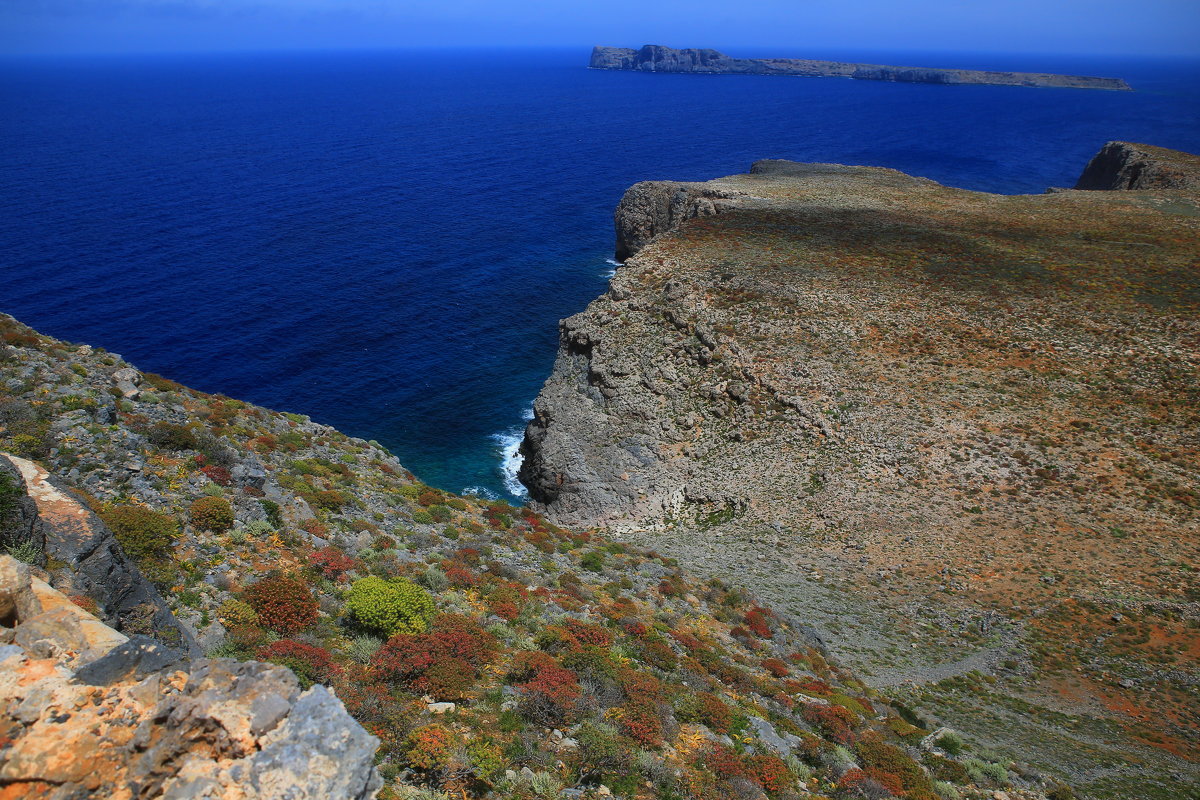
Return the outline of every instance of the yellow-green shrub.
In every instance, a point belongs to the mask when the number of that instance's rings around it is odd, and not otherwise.
[[[346,614],[365,627],[389,636],[399,633],[422,633],[426,631],[435,610],[433,599],[425,590],[408,580],[397,578],[385,580],[376,576],[369,576],[354,582],[347,594]]]

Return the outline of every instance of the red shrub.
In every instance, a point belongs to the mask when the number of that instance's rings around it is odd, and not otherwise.
[[[840,744],[849,744],[853,741],[852,725],[857,722],[856,716],[846,708],[836,705],[825,705],[809,704],[804,706],[803,715],[806,720],[825,732],[829,738]]]
[[[656,705],[645,701],[641,701],[624,705],[620,723],[620,730],[643,747],[650,748],[661,746],[663,738],[663,721]]]
[[[469,588],[475,586],[479,583],[479,579],[477,575],[464,566],[459,564],[452,564],[446,568],[444,574],[452,586],[459,588]]]
[[[853,767],[845,772],[838,780],[837,786],[844,791],[851,791],[860,787],[865,783],[867,777],[863,770]]]
[[[878,767],[869,767],[864,770],[865,777],[876,781],[883,786],[893,795],[900,796],[904,794],[906,788],[903,781],[900,776],[886,771]]]
[[[775,794],[786,790],[793,785],[794,779],[785,762],[776,756],[767,754],[752,755],[745,759],[746,777],[760,786],[766,791]]]
[[[795,691],[801,692],[815,696],[826,697],[832,696],[834,690],[828,684],[818,679],[809,678],[801,681],[797,681],[797,687]]]
[[[649,628],[645,624],[640,621],[635,619],[629,620],[622,620],[620,624],[622,628],[628,635],[637,638],[645,637],[649,632]]]
[[[432,632],[426,635],[432,637],[449,657],[462,658],[481,667],[490,662],[496,654],[498,647],[494,636],[483,628],[476,618],[457,614],[440,614],[433,619],[431,625]]]
[[[318,603],[302,580],[282,575],[266,577],[246,589],[246,600],[255,610],[262,625],[281,634],[289,634],[300,630],[314,623],[318,615]]]
[[[228,632],[228,640],[237,647],[249,650],[259,647],[265,643],[269,637],[266,631],[256,625],[250,624],[242,624],[231,627]]]
[[[520,609],[516,603],[508,600],[500,600],[492,599],[489,603],[492,612],[503,619],[510,622],[517,618],[520,613]]]
[[[683,597],[686,593],[686,586],[682,580],[675,575],[669,578],[662,580],[659,585],[659,592],[665,597]]]
[[[772,634],[771,629],[763,609],[758,608],[754,608],[744,616],[744,621],[747,627],[756,635],[761,638],[771,638]]]
[[[276,437],[269,433],[267,433],[250,440],[249,444],[255,450],[260,453],[266,454],[274,451],[278,444]]]
[[[452,731],[440,725],[427,725],[411,732],[405,741],[405,753],[408,764],[417,769],[428,771],[436,770],[448,764],[456,743],[456,738]]]
[[[447,658],[435,663],[413,683],[413,688],[420,693],[429,695],[439,700],[458,701],[466,699],[470,695],[479,673],[473,665],[464,660],[456,658]]]
[[[555,666],[544,668],[538,671],[534,677],[519,687],[530,694],[541,695],[556,705],[565,708],[574,702],[580,695],[581,689],[577,681],[575,673],[562,667]]]
[[[215,465],[202,467],[201,472],[207,476],[211,481],[221,486],[229,486],[232,482],[232,476],[228,469]]]
[[[493,660],[498,649],[495,639],[475,619],[461,615],[443,614],[433,618],[431,632],[417,635],[399,634],[388,640],[371,660],[375,679],[397,683],[414,691],[430,694],[440,699],[461,700],[469,693],[482,668]]]
[[[288,639],[283,639],[259,648],[255,655],[258,660],[267,661],[289,667],[295,672],[302,685],[328,681],[336,675],[339,670],[330,653],[324,648]]]
[[[621,669],[618,674],[617,679],[626,695],[632,700],[646,702],[659,702],[668,695],[666,687],[659,679],[647,673],[631,669]]]
[[[718,734],[726,734],[730,732],[732,726],[733,716],[729,706],[711,693],[702,692],[697,695],[700,704],[699,715],[700,719],[705,725]]]
[[[328,535],[329,531],[328,527],[314,518],[303,520],[299,525],[301,529],[314,536],[324,538]]]
[[[310,554],[310,561],[326,579],[337,580],[342,578],[346,572],[355,568],[356,562],[337,547],[329,546]]]
[[[667,672],[677,667],[678,659],[675,653],[663,640],[657,638],[648,641],[642,646],[641,659],[646,663]]]
[[[740,755],[731,748],[721,745],[717,745],[708,752],[704,759],[705,766],[715,775],[725,779],[746,777],[746,768]]]
[[[582,692],[575,673],[560,666],[554,658],[543,652],[520,652],[514,659],[510,675],[523,695],[523,708],[530,717],[541,724],[552,724],[564,721]]]
[[[607,630],[599,626],[568,618],[564,623],[566,630],[578,646],[591,645],[601,647],[609,647],[613,642],[613,635]]]
[[[763,668],[767,670],[773,675],[778,678],[782,678],[789,675],[790,671],[785,662],[776,658],[767,658],[762,663]]]

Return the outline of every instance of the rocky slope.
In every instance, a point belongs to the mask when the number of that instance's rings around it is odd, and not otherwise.
[[[740,585],[699,578],[671,558],[586,532],[561,529],[529,509],[423,486],[377,443],[353,439],[297,414],[277,413],[138,371],[118,355],[44,336],[0,315],[0,445],[16,470],[0,493],[10,526],[3,546],[72,591],[76,564],[53,554],[55,515],[91,520],[90,512],[153,586],[183,629],[206,653],[189,661],[136,633],[129,639],[91,619],[108,602],[84,594],[56,595],[53,631],[38,613],[0,608],[0,641],[14,640],[23,652],[0,650],[0,796],[350,797],[375,789],[366,757],[377,742],[344,721],[336,696],[378,743],[380,798],[992,798],[997,791],[1030,800],[1065,791],[1053,775],[943,730],[937,718],[916,716],[829,659],[803,608],[792,613],[764,606]],[[108,637],[90,646],[62,615]],[[311,773],[311,786],[296,787],[292,776]]]
[[[646,45],[639,49],[597,46],[593,49],[589,66],[594,69],[625,70],[672,73],[783,75],[817,77],[843,77],[864,80],[945,84],[971,84],[1004,85],[1050,88],[1075,88],[1117,90],[1131,90],[1124,79],[1048,74],[892,66],[803,59],[755,59],[733,58],[712,49],[675,49],[658,45]]]
[[[1106,732],[1088,738],[1125,754],[1148,742],[1168,753],[1195,753],[1200,719],[1197,561],[1200,392],[1198,383],[1200,203],[1194,191],[1195,157],[1113,142],[1087,167],[1082,184],[1133,187],[1135,192],[1066,191],[1015,197],[970,193],[885,169],[759,161],[749,173],[700,184],[650,183],[632,187],[617,210],[617,251],[628,258],[605,296],[561,323],[560,352],[526,433],[522,477],[540,508],[559,524],[601,525],[715,574],[746,582],[781,605],[821,612],[835,651],[884,683],[934,687],[932,701],[968,687],[949,684],[974,671],[1013,679],[1007,694],[957,718],[964,726],[1019,696],[1052,712],[1089,713]],[[1059,741],[1044,748],[1045,764],[1072,760],[1071,745]],[[1129,796],[1152,796],[1139,783]]]
[[[30,573],[29,567],[7,556],[0,556],[0,773],[0,797],[62,799],[86,797],[127,798],[131,797],[353,799],[374,797],[381,782],[372,764],[377,741],[348,716],[340,702],[321,685],[302,692],[293,673],[280,666],[220,659],[184,660],[146,636],[126,639]]]

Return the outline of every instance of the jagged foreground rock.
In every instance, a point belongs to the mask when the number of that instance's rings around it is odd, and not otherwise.
[[[7,556],[0,556],[0,797],[7,798],[289,798],[372,798],[382,784],[372,765],[377,741],[348,716],[341,703],[323,685],[301,692],[295,676],[283,666],[225,659],[197,659],[189,663],[146,636],[127,639],[30,574],[29,567]]]
[[[1195,156],[1112,142],[1088,166],[1079,188],[1134,191],[1056,191],[1038,196],[997,196],[955,189],[887,169],[761,160],[748,173],[698,184],[651,182],[631,187],[616,210],[617,252],[627,258],[605,296],[561,323],[559,355],[525,435],[521,476],[539,507],[559,524],[600,525],[665,550],[700,569],[745,581],[784,607],[813,607],[813,582],[830,577],[853,598],[829,618],[891,607],[898,615],[834,642],[840,655],[887,682],[936,680],[974,669],[1047,677],[1067,665],[1080,669],[1034,691],[1041,700],[1062,689],[1067,709],[1087,708],[1130,724],[1164,714],[1163,747],[1172,752],[1195,751],[1198,712],[1195,627],[1200,589],[1187,566],[1200,560],[1198,335],[1200,222]],[[886,650],[911,643],[927,665],[894,673]],[[962,635],[993,643],[987,658],[965,659]]]

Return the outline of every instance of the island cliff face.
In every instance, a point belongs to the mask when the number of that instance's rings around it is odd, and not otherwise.
[[[712,49],[675,49],[658,45],[646,45],[639,49],[596,46],[593,50],[589,66],[598,69],[677,73],[783,75],[818,77],[845,77],[863,80],[947,84],[974,84],[1117,90],[1132,89],[1123,79],[1051,74],[891,66],[803,59],[755,59],[733,58]]]
[[[1195,645],[1195,633],[1148,610],[1160,601],[1195,619],[1200,589],[1185,572],[1161,573],[1157,550],[1194,563],[1200,556],[1197,345],[1200,338],[1200,199],[1194,188],[1196,158],[1140,145],[1109,143],[1083,174],[1081,186],[1135,191],[1067,191],[1027,196],[999,196],[955,189],[886,169],[760,160],[748,173],[697,184],[654,182],[632,186],[616,211],[617,253],[626,258],[604,295],[560,325],[561,349],[526,432],[521,476],[537,506],[560,524],[603,526],[715,574],[744,581],[782,605],[832,609],[831,624],[863,621],[838,654],[855,663],[859,636],[905,630],[900,648],[933,647],[911,620],[955,611],[990,629],[1004,619],[1013,638],[978,656],[1014,664],[1054,686],[1056,668],[1078,664],[1087,681],[1078,691],[1096,704],[1150,703],[1138,687],[1166,675],[1149,650],[1104,639],[1118,598],[1139,597],[1139,617]],[[1172,696],[1182,698],[1200,674],[1175,658]],[[1185,749],[1197,744],[1185,725],[1163,735]],[[887,622],[864,620],[867,606],[895,611]],[[886,668],[900,682],[914,673]],[[1011,743],[1037,739],[1029,730]],[[921,702],[947,702],[930,692]]]

